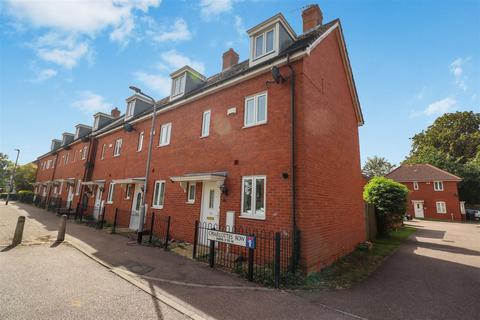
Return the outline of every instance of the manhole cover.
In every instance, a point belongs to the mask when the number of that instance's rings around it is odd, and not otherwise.
[[[128,270],[137,274],[143,275],[153,270],[154,268],[150,266],[139,263],[135,261],[127,261],[124,265]]]

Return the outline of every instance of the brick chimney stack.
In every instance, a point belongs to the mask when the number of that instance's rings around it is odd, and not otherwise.
[[[223,54],[223,64],[222,71],[223,71],[233,66],[238,64],[239,60],[239,55],[231,48]]]
[[[120,112],[118,108],[116,106],[115,108],[111,110],[111,116],[116,119],[117,118],[119,118],[120,114]]]
[[[302,13],[303,27],[303,33],[305,33],[313,28],[314,28],[319,25],[322,25],[323,19],[323,15],[318,5],[314,4],[315,5],[310,5],[305,9],[304,9]]]

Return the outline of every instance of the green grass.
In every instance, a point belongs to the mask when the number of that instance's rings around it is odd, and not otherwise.
[[[364,246],[360,246],[354,251],[346,256],[341,258],[328,267],[317,273],[312,273],[305,277],[296,277],[288,287],[300,289],[343,289],[351,287],[354,284],[366,278],[381,265],[385,258],[392,254],[408,237],[415,229],[411,227],[403,227],[395,231],[391,231],[388,237],[376,239],[373,243],[373,249],[369,250]]]

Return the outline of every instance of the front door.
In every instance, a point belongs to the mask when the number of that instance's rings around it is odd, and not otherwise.
[[[69,208],[71,207],[71,205],[73,198],[73,185],[69,185],[68,190],[67,200],[66,207]]]
[[[98,220],[99,218],[100,213],[102,209],[102,202],[103,188],[99,186],[97,186],[96,199],[95,197],[94,209],[93,213],[94,219]]]
[[[143,186],[140,184],[135,184],[134,194],[132,204],[131,216],[129,228],[136,231],[139,227],[140,214],[143,195],[143,192],[141,188]]]
[[[220,194],[221,192],[216,182],[204,182],[202,188],[202,197],[201,214],[200,225],[202,229],[199,230],[204,230],[203,228],[214,229],[219,229],[220,198]],[[199,235],[201,244],[207,245],[206,235],[201,234]]]
[[[424,218],[424,205],[423,201],[413,201],[413,202],[415,217],[420,218]]]

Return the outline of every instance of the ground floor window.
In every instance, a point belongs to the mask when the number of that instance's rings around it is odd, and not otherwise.
[[[439,213],[443,214],[447,213],[446,208],[446,203],[442,201],[438,201],[437,203],[436,201],[436,205],[437,213]]]
[[[193,203],[195,202],[196,184],[195,182],[190,182],[188,185],[187,199],[187,203]]]
[[[127,184],[125,190],[125,194],[124,198],[126,199],[130,199],[131,189],[132,185],[131,184]]]
[[[165,181],[155,181],[153,199],[152,207],[155,208],[159,208],[159,209],[163,208],[165,192]]]
[[[261,219],[265,219],[265,206],[266,176],[248,176],[242,178],[242,209],[241,214],[242,216],[256,218]]]
[[[110,183],[107,197],[107,203],[111,204],[112,202],[113,204],[114,189],[115,185],[114,183]]]

